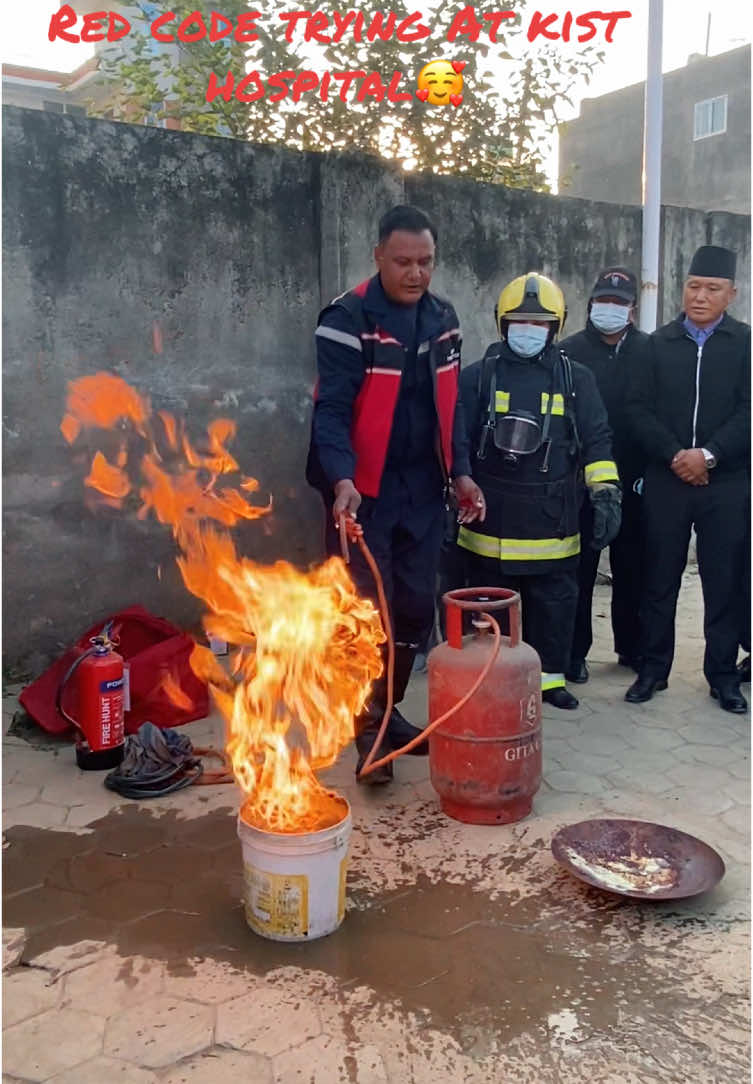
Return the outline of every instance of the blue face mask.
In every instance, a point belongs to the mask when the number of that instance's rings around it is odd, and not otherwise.
[[[627,325],[629,317],[631,306],[608,302],[603,303],[593,302],[591,307],[590,318],[595,327],[604,334],[614,334],[624,329]]]
[[[549,327],[526,323],[510,322],[507,331],[507,343],[511,350],[518,355],[525,358],[531,358],[536,356],[543,350],[546,345],[549,334]]]

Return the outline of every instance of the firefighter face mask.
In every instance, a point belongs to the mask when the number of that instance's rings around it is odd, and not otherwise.
[[[537,356],[545,347],[549,334],[549,327],[536,324],[510,321],[507,330],[507,344],[513,352],[521,357],[528,358]]]
[[[537,451],[541,445],[542,435],[541,425],[533,415],[525,411],[518,411],[497,416],[494,432],[494,443],[497,449],[505,453],[512,463],[517,463],[519,457],[529,455]]]

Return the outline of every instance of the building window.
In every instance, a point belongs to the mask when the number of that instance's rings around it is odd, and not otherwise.
[[[727,94],[713,98],[704,100],[695,104],[694,111],[694,126],[693,139],[697,140],[725,132],[727,127]]]
[[[65,107],[63,103],[49,100],[43,100],[43,110],[61,114],[65,112]]]

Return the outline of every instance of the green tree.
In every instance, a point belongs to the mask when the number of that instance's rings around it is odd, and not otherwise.
[[[196,9],[197,0],[139,0],[141,19],[134,18],[127,51],[111,53],[103,69],[112,91],[107,110],[119,120],[153,112],[158,102],[161,115],[177,116],[185,130],[263,142],[280,142],[304,150],[341,149],[401,160],[408,169],[458,174],[512,186],[546,190],[543,168],[560,106],[576,82],[588,81],[604,55],[591,45],[569,50],[551,44],[530,46],[526,39],[521,0],[506,5],[519,13],[497,30],[497,43],[490,42],[487,22],[475,43],[462,36],[449,43],[446,33],[460,7],[435,11],[423,16],[432,36],[410,43],[400,43],[393,34],[388,40],[356,41],[351,28],[338,43],[305,42],[302,23],[287,42],[279,4],[266,0],[223,0],[216,10],[230,20],[250,10],[259,11],[257,42],[239,43],[231,36],[213,44],[207,39],[181,44],[173,52],[155,51],[148,27],[158,13],[175,12],[169,31]],[[316,92],[305,93],[297,104],[290,97],[271,103],[268,93],[251,104],[217,94],[210,104],[205,100],[211,72],[222,85],[229,71],[237,83],[254,70],[264,84],[270,75],[282,72],[378,72],[386,89],[395,71],[403,74],[398,91],[411,93],[411,100],[396,102],[370,95],[357,102],[358,82],[352,84],[344,103],[339,96],[340,84],[332,78],[326,101]],[[419,68],[438,57],[465,61],[462,106],[431,107],[414,95]],[[333,11],[362,11],[367,29],[376,9],[364,0],[351,0],[346,7],[326,0],[316,9],[330,17],[328,34],[334,33]],[[397,0],[389,7],[397,26],[414,11],[404,0]],[[212,8],[201,9],[208,26]]]

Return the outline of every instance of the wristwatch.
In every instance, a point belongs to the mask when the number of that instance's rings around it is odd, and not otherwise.
[[[714,468],[717,464],[716,458],[711,451],[705,448],[701,448],[702,452],[704,456],[706,468],[710,469]]]

